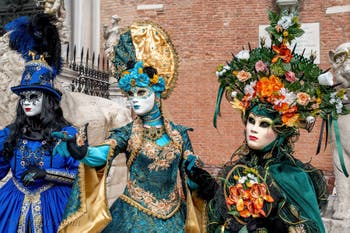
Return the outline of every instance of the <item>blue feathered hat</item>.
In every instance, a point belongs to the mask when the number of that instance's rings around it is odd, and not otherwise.
[[[26,16],[20,17],[8,23],[5,28],[9,33],[10,47],[20,53],[26,62],[20,85],[10,88],[16,94],[29,90],[39,90],[53,95],[57,100],[61,100],[62,93],[58,90],[54,88],[54,80],[59,73],[62,65],[61,54],[61,44],[58,31],[55,25],[56,17],[46,14],[41,13],[30,17]]]

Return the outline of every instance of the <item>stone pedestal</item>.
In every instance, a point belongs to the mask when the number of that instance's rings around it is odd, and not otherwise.
[[[326,233],[345,233],[350,232],[350,219],[335,219],[332,217],[334,213],[334,207],[336,196],[337,195],[331,195],[330,197],[329,195],[327,207],[323,214],[322,215],[323,222],[326,230]]]

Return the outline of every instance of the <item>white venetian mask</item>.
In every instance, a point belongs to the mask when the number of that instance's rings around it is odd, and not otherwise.
[[[248,146],[252,149],[257,150],[261,150],[263,149],[270,144],[277,138],[277,134],[273,129],[272,127],[273,123],[272,119],[271,119],[267,117],[258,116],[252,113],[250,113],[246,124],[246,139]]]
[[[29,90],[31,91],[24,91],[19,94],[20,98],[20,104],[22,108],[26,115],[26,116],[30,117],[35,116],[41,113],[42,109],[43,97],[43,92],[41,91]]]
[[[155,103],[155,95],[154,91],[149,88],[145,87],[132,87],[128,93],[129,97],[128,97],[131,102],[132,107],[134,111],[138,116],[142,116],[148,113],[152,110]]]

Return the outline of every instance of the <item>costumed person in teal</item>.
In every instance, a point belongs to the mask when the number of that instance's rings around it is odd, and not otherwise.
[[[4,178],[11,169],[12,177],[0,190],[0,226],[1,232],[35,232],[56,233],[58,229],[77,171],[79,162],[71,157],[64,157],[59,150],[55,150],[57,142],[51,134],[55,131],[61,131],[74,137],[77,131],[63,116],[62,110],[59,105],[61,98],[61,92],[54,88],[54,80],[61,67],[61,49],[58,31],[54,24],[55,18],[45,14],[38,14],[31,17],[24,16],[12,21],[4,27],[9,31],[10,47],[20,52],[26,61],[20,85],[10,88],[19,98],[16,115],[14,122],[0,131],[0,179]]]
[[[309,163],[304,163],[293,156],[293,149],[301,128],[311,130],[318,115],[326,122],[331,123],[330,119],[335,120],[339,114],[347,113],[345,107],[341,104],[341,100],[346,98],[344,90],[335,91],[330,73],[323,73],[317,65],[313,63],[314,57],[307,58],[296,54],[287,47],[287,43],[302,34],[297,16],[292,13],[286,12],[276,13],[270,12],[269,16],[271,24],[266,30],[271,33],[272,43],[271,48],[264,47],[264,43],[258,48],[240,51],[226,66],[220,65],[217,71],[218,80],[220,84],[214,121],[215,127],[222,96],[225,95],[233,107],[240,110],[245,127],[243,144],[236,150],[231,159],[222,169],[218,176],[217,182],[205,171],[199,168],[194,168],[188,174],[191,179],[200,185],[199,189],[207,193],[209,198],[207,230],[211,233],[228,232],[264,232],[273,233],[293,232],[324,233],[325,229],[320,214],[320,208],[327,200],[327,187],[322,172],[314,167]],[[215,189],[206,189],[210,187]]]
[[[89,147],[87,153],[82,153],[79,159],[86,166],[93,167],[96,172],[107,173],[112,160],[120,153],[126,153],[126,163],[129,175],[124,192],[112,205],[109,211],[104,211],[105,215],[101,217],[95,217],[103,202],[94,201],[100,196],[106,194],[102,192],[91,198],[85,196],[84,189],[88,193],[83,181],[86,177],[87,172],[82,170],[79,174],[70,204],[71,208],[66,212],[66,219],[61,226],[62,232],[78,231],[91,232],[97,232],[101,230],[105,233],[112,232],[130,233],[155,232],[159,233],[168,232],[178,233],[183,232],[200,232],[198,219],[188,218],[195,214],[191,196],[191,188],[196,189],[195,185],[186,179],[185,168],[190,170],[201,165],[199,158],[194,155],[188,132],[190,128],[175,124],[163,115],[161,100],[167,96],[173,84],[176,71],[176,54],[167,36],[160,28],[153,24],[134,23],[129,30],[120,36],[119,44],[115,48],[115,60],[119,87],[127,96],[136,117],[133,121],[125,126],[111,131],[108,142],[104,145],[93,147]],[[85,209],[92,212],[93,219],[88,223],[88,218],[80,217]],[[183,201],[182,194],[184,194],[187,204]],[[182,192],[178,187],[182,181]],[[108,220],[100,222],[101,218]],[[89,182],[93,179],[85,179]]]

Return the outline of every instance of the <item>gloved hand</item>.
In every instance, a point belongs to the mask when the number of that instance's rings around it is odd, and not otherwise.
[[[59,139],[55,146],[53,150],[53,155],[58,154],[64,157],[69,157],[70,155],[70,154],[67,147],[67,142],[70,140],[74,141],[76,140],[74,136],[69,136],[66,132],[62,131],[60,132],[52,132],[51,135],[53,137]]]
[[[265,219],[261,218],[253,218],[248,222],[246,226],[249,233],[263,233],[268,232],[266,228],[264,226]]]
[[[191,160],[186,160],[184,166],[185,164],[185,171],[189,179],[194,182],[198,185],[198,196],[205,200],[209,200],[213,198],[218,187],[218,185],[215,180],[208,172],[203,169],[196,166],[191,166]]]
[[[288,224],[284,222],[279,217],[275,216],[274,216],[270,218],[254,218],[248,222],[246,226],[249,233],[275,233],[288,232]]]
[[[87,129],[88,123],[86,123],[83,129],[79,130],[79,132],[73,137],[67,135],[66,133],[62,132],[53,132],[51,135],[56,138],[60,139],[58,143],[56,145],[54,149],[54,154],[58,152],[60,155],[65,156],[70,156],[78,160],[82,159],[86,156],[88,148]]]
[[[22,174],[21,179],[24,185],[27,186],[33,184],[36,180],[40,179],[44,179],[46,175],[46,171],[37,167],[29,167],[28,170],[27,170]]]

